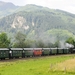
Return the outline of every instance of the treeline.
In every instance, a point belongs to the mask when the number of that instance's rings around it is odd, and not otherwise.
[[[55,41],[55,43],[48,42],[48,43],[43,41],[42,39],[36,40],[32,39],[34,40],[27,39],[26,35],[20,32],[17,33],[14,38],[15,38],[14,43],[13,41],[12,43],[10,38],[8,38],[7,34],[3,32],[3,33],[0,34],[0,48],[12,48],[10,47],[19,48],[36,48],[34,47],[39,48],[45,48],[43,47],[48,48],[54,47],[52,48],[57,47],[61,47],[60,41],[58,40]],[[71,44],[75,46],[75,40],[71,37],[69,38],[64,42],[67,43]]]

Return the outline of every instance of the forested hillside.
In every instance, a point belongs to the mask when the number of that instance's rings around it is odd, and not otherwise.
[[[4,2],[0,1],[0,18],[1,18],[5,16],[9,15],[15,12],[19,7],[20,6],[16,6],[12,3],[8,2]]]
[[[68,38],[69,37],[73,37],[74,39],[75,35],[75,15],[64,11],[51,9],[44,7],[33,5],[27,5],[23,7],[21,7],[15,11],[17,12],[13,14],[8,16],[1,19],[0,20],[0,32],[7,32],[10,38],[11,37],[13,39],[12,37],[18,32],[20,31],[21,32],[27,35],[27,38],[32,39],[41,39],[45,41],[45,40],[48,41],[52,41],[52,42],[56,40],[64,40]]]

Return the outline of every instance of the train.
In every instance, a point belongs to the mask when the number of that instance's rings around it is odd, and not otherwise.
[[[75,49],[71,48],[0,48],[0,60],[7,59],[20,58],[31,57],[42,56],[46,56],[49,55],[47,56],[52,55],[65,54],[71,54],[75,53]]]

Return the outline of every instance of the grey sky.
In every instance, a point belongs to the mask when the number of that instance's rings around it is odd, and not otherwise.
[[[75,14],[75,0],[0,0],[1,1],[7,2],[11,2],[15,4],[16,5],[23,6],[27,4],[33,4],[40,5],[46,7],[48,7],[54,9],[59,9],[67,11]]]

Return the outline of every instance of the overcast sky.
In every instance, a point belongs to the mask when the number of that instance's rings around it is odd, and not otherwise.
[[[1,1],[7,2],[11,2],[16,5],[23,6],[27,4],[33,4],[40,5],[46,7],[48,7],[54,9],[59,9],[67,11],[71,13],[75,14],[75,0],[0,0]]]

